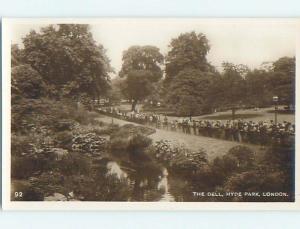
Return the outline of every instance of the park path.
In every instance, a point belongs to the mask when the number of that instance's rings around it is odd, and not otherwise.
[[[167,140],[174,144],[184,144],[188,148],[195,151],[199,149],[199,148],[203,148],[206,152],[208,156],[208,160],[213,160],[214,158],[222,156],[228,152],[232,147],[243,144],[251,148],[255,153],[259,153],[261,150],[259,146],[251,144],[240,143],[218,139],[201,136],[198,136],[190,134],[185,134],[181,132],[170,131],[162,129],[156,129],[155,133],[148,136],[155,142],[161,140]],[[122,125],[128,124],[141,125],[135,123],[103,115],[101,115],[96,119],[105,123],[112,123]]]

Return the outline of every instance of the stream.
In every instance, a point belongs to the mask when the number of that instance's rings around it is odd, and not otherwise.
[[[159,174],[153,173],[149,169],[145,169],[134,172],[128,172],[124,171],[118,163],[114,161],[109,161],[106,166],[107,170],[107,175],[115,175],[119,179],[126,179],[131,186],[133,191],[132,190],[131,196],[128,197],[128,200],[133,201],[163,201],[170,202],[175,201],[174,195],[170,192],[169,175],[167,168],[163,167],[160,170]]]

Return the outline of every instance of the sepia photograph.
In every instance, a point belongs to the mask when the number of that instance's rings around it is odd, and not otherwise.
[[[3,143],[3,203],[12,208],[17,206],[29,209],[33,206],[45,207],[49,203],[63,203],[55,206],[86,206],[90,204],[100,208],[106,204],[120,204],[130,209],[131,203],[152,210],[163,206],[181,210],[186,203],[189,209],[210,206],[217,210],[219,205],[229,208],[230,204],[257,205],[263,208],[298,207],[296,173],[296,66],[297,46],[299,42],[300,22],[294,19],[211,19],[189,18],[104,18],[98,19],[9,19],[3,20],[3,75],[4,129],[6,133]]]

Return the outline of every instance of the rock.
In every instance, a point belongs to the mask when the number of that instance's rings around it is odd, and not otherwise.
[[[67,155],[68,155],[69,152],[67,152],[69,151],[61,148],[52,148],[52,152],[55,154],[56,158],[57,161],[62,160],[63,157]]]

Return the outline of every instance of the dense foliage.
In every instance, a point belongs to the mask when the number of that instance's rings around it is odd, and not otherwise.
[[[160,66],[163,64],[164,58],[157,47],[151,46],[131,46],[128,50],[124,51],[122,60],[123,60],[122,68],[119,74],[120,76],[125,78],[122,89],[123,93],[127,99],[132,100],[132,110],[135,110],[135,107],[138,101],[141,101],[151,94],[154,89],[153,84],[159,81],[163,77],[163,72]]]
[[[88,96],[93,98],[97,98],[101,95],[105,95],[109,88],[108,79],[109,81],[109,73],[113,70],[110,66],[109,60],[102,45],[95,42],[91,34],[87,25],[67,24],[61,24],[57,25],[52,25],[41,28],[40,32],[32,31],[23,39],[24,48],[20,49],[14,46],[12,50],[12,60],[13,66],[23,63],[28,65],[41,76],[46,85],[47,96],[55,98],[70,97],[80,98],[80,96]],[[24,71],[28,71],[26,68]]]

